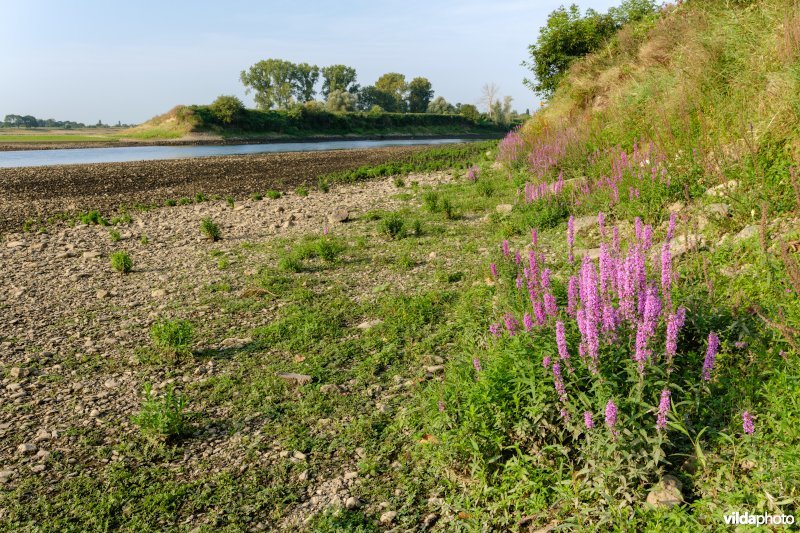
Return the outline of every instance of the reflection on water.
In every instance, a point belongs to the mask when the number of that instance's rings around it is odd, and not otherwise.
[[[108,163],[150,160],[176,159],[200,157],[285,152],[297,152],[419,145],[430,145],[449,144],[468,141],[460,139],[441,139],[421,140],[349,140],[322,142],[302,142],[211,146],[148,146],[72,149],[0,151],[0,168],[10,168],[36,166],[49,166],[75,164]]]

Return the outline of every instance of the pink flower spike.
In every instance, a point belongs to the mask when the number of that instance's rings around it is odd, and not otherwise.
[[[746,434],[750,435],[754,433],[754,422],[751,415],[747,410],[742,413],[743,425],[743,429]]]
[[[584,422],[585,426],[587,429],[591,429],[595,427],[591,412],[585,410],[584,415]]]

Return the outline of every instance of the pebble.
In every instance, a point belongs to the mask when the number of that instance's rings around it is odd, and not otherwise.
[[[38,447],[32,443],[23,443],[18,445],[17,449],[18,453],[23,454],[31,454],[37,451]]]
[[[384,525],[387,525],[393,523],[397,515],[397,512],[393,511],[388,511],[383,513],[382,513],[380,517],[380,523]]]
[[[359,508],[360,504],[359,500],[353,496],[349,496],[345,502],[345,507],[349,510],[354,510]]]

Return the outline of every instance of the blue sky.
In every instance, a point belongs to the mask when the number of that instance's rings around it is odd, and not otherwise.
[[[496,82],[502,95],[512,95],[516,109],[535,108],[539,99],[521,83],[526,71],[520,64],[549,12],[566,2],[559,0],[424,0],[287,1],[89,0],[0,0],[0,72],[4,73],[0,88],[0,117],[10,113],[94,123],[100,118],[106,123],[139,123],[178,104],[208,103],[220,94],[237,94],[249,105],[253,104],[238,80],[239,72],[260,59],[272,57],[321,65],[341,63],[356,67],[361,85],[372,84],[381,74],[391,71],[430,78],[436,93],[451,102],[478,103],[484,83]],[[583,8],[592,7],[601,11],[620,3],[616,0],[575,0]]]

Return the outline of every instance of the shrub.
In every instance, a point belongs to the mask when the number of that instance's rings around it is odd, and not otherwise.
[[[308,196],[309,192],[308,188],[304,186],[300,186],[295,191],[298,196],[304,197]]]
[[[379,227],[381,232],[385,234],[392,239],[399,239],[405,237],[405,225],[403,217],[396,213],[390,213],[380,221]]]
[[[214,117],[222,124],[230,124],[239,120],[245,112],[244,104],[236,96],[226,95],[221,95],[210,105],[210,109]]]
[[[444,214],[446,219],[451,220],[455,220],[459,218],[459,214],[449,198],[444,198],[441,203],[441,208]]]
[[[192,203],[192,199],[188,197],[183,197],[178,200],[178,205],[188,205]]]
[[[405,182],[403,178],[399,176],[398,176],[394,178],[393,182],[396,188],[401,188],[405,187]]]
[[[201,203],[206,201],[207,199],[207,197],[201,192],[200,192],[195,195],[195,202],[197,203]]]
[[[227,196],[225,200],[226,200],[227,205],[231,208],[234,208],[235,206],[235,201],[233,197],[229,196]]]
[[[141,244],[144,245],[150,244],[149,243],[149,239],[147,235],[143,234],[142,236],[141,234],[140,240],[139,238]]]
[[[329,238],[321,238],[316,242],[315,251],[317,256],[328,262],[332,262],[336,261],[338,257],[345,249],[344,245],[336,240]]]
[[[439,193],[435,191],[427,191],[423,196],[423,201],[424,205],[430,212],[434,213],[439,211],[440,207],[439,202],[440,200]]]
[[[286,271],[293,272],[297,273],[303,271],[303,265],[301,261],[295,256],[290,254],[285,256],[280,259],[278,265],[279,269]]]
[[[278,191],[274,190],[269,190],[266,192],[266,196],[271,199],[276,200],[274,199],[279,199],[282,195],[282,193]]]
[[[317,186],[318,190],[324,193],[325,193],[329,192],[330,188],[330,184],[328,179],[324,177],[319,177]]]
[[[114,229],[110,230],[109,231],[109,237],[112,242],[118,242],[122,239],[120,232]]]
[[[412,230],[415,236],[417,237],[421,237],[424,233],[422,221],[418,219],[414,219],[412,223]]]
[[[178,202],[176,200],[172,199],[167,199],[166,201],[165,199],[164,205],[168,207],[172,206],[176,206]]]
[[[215,224],[211,218],[202,218],[200,226],[200,231],[204,236],[212,241],[217,241],[220,237],[220,232],[219,227]]]
[[[84,224],[89,225],[98,225],[107,226],[108,222],[101,216],[99,212],[95,210],[79,216],[79,220]]]
[[[255,201],[259,201],[263,199],[263,195],[262,195],[259,193],[253,193],[249,196],[251,200]]]
[[[111,267],[118,272],[125,274],[129,273],[132,269],[132,260],[127,252],[123,251],[116,251],[118,252],[113,252],[110,256]]]
[[[150,338],[155,347],[164,353],[176,356],[190,353],[193,336],[193,327],[190,322],[183,320],[176,320],[162,319],[152,325],[150,331]]]
[[[183,395],[178,392],[171,386],[166,390],[164,395],[160,400],[153,395],[151,384],[146,384],[144,388],[144,398],[142,404],[141,411],[133,417],[133,422],[138,425],[145,434],[168,440],[174,440],[186,435],[189,430],[185,412],[186,401]]]

